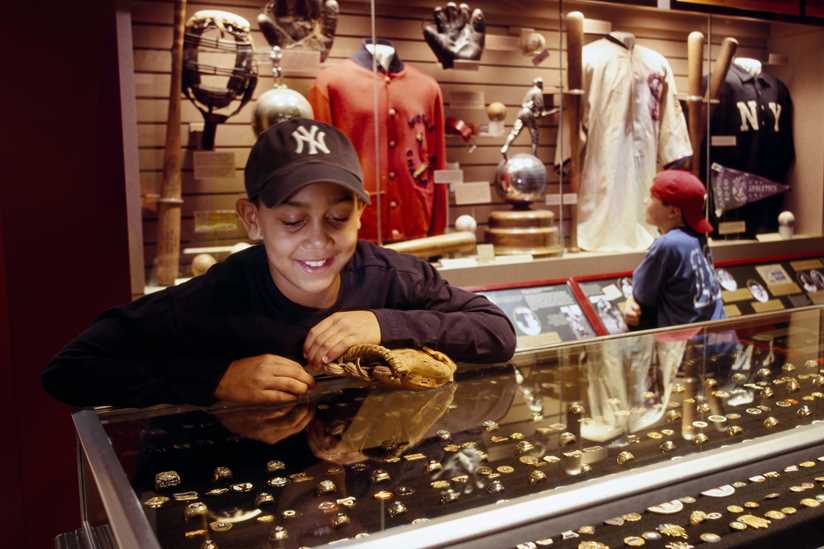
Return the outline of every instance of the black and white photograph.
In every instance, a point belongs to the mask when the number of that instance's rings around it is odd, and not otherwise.
[[[760,302],[767,302],[769,299],[769,294],[764,286],[752,279],[747,281],[747,286],[751,293],[754,299]]]

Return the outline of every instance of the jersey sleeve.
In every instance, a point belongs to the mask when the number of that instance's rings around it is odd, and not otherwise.
[[[313,83],[308,94],[308,100],[312,107],[315,120],[333,125],[333,116],[326,83],[317,78]]]
[[[442,279],[437,271],[427,263],[418,261],[417,271],[398,271],[386,308],[374,310],[380,324],[382,344],[392,347],[409,346],[429,346],[446,353],[455,360],[471,362],[494,362],[507,361],[515,352],[515,331],[505,314],[485,297],[452,286]]]
[[[664,166],[693,155],[685,118],[680,104],[677,97],[676,85],[672,69],[669,63],[665,61],[665,76],[666,90],[662,98],[661,115],[658,150],[658,165]]]
[[[62,349],[52,360],[42,374],[42,382],[45,390],[57,399],[68,404],[79,406],[107,405],[137,407],[165,403],[184,403],[206,405],[215,402],[213,392],[231,362],[217,357],[195,357],[174,350],[181,349],[183,339],[175,318],[173,301],[167,290],[143,298],[123,307],[115,308],[105,312],[87,329]]]

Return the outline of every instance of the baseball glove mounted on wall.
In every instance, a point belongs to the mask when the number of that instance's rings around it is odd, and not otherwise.
[[[459,6],[452,2],[448,2],[445,8],[436,6],[433,13],[435,24],[425,24],[423,28],[423,34],[426,41],[440,62],[444,69],[452,68],[456,60],[467,60],[476,61],[480,59],[484,48],[485,38],[485,19],[483,13],[480,9],[476,9],[470,13],[469,5],[463,3]]]
[[[390,387],[421,390],[437,387],[453,381],[456,365],[446,354],[424,347],[420,349],[390,349],[374,344],[353,345],[335,362],[323,365],[324,372],[331,375],[350,377]]]
[[[283,49],[302,48],[320,51],[321,62],[325,61],[332,47],[336,30],[340,4],[335,0],[299,0],[295,1],[277,0],[269,0],[258,17],[258,26],[271,47],[277,46]]]

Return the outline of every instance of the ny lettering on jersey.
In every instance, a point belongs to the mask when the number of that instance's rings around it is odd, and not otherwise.
[[[749,131],[760,131],[758,112],[758,105],[756,101],[752,100],[745,101],[737,101],[736,105],[740,114],[741,122],[740,131],[744,132]],[[772,124],[774,132],[780,132],[780,121],[782,109],[781,105],[775,102],[771,101],[767,103],[773,120]]]
[[[730,67],[720,91],[719,102],[712,110],[709,134],[714,137],[729,136],[735,139],[717,140],[710,150],[709,164],[715,163],[784,184],[794,159],[793,127],[792,123],[793,107],[788,89],[781,81],[763,71],[755,76],[734,62]],[[775,195],[724,213],[721,217],[713,216],[712,223],[717,229],[720,222],[744,220],[746,224],[746,236],[777,230],[777,217],[783,207],[783,195]],[[723,142],[734,143],[734,146],[724,146]],[[714,203],[709,210],[714,213]]]

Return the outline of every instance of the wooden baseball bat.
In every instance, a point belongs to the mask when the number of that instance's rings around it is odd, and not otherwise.
[[[567,48],[567,89],[573,93],[565,95],[566,113],[566,121],[570,137],[570,159],[569,182],[571,192],[578,193],[581,171],[581,141],[580,137],[581,117],[581,91],[583,87],[583,68],[582,59],[584,15],[577,10],[566,14]],[[578,206],[577,202],[571,205],[570,234],[570,248],[573,252],[578,250],[577,236]]]
[[[384,247],[401,253],[405,253],[424,258],[447,255],[449,253],[469,253],[474,252],[476,245],[476,236],[474,232],[468,232],[463,231],[405,241],[389,244],[385,244]]]
[[[710,101],[718,98],[720,88],[727,74],[728,70],[737,50],[738,42],[735,38],[727,37],[722,42],[721,49],[713,65],[709,86],[708,98]]]
[[[693,153],[691,164],[691,172],[698,177],[700,166],[700,150],[703,138],[705,117],[702,93],[703,61],[705,37],[701,32],[693,31],[688,35],[688,111],[689,135]]]
[[[174,35],[172,49],[172,60],[169,103],[167,117],[161,196],[158,202],[158,226],[157,249],[151,278],[154,283],[166,286],[173,285],[179,273],[181,206],[183,202],[181,196],[181,176],[182,154],[180,131],[181,87],[186,5],[186,0],[177,0],[175,4],[174,21]]]

